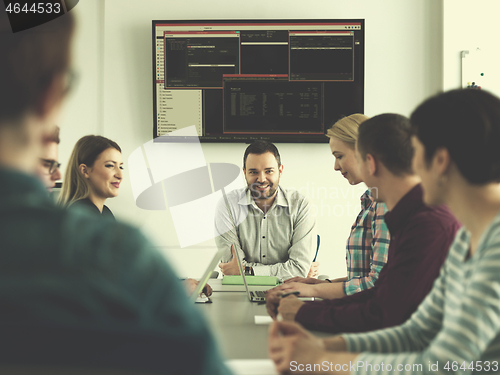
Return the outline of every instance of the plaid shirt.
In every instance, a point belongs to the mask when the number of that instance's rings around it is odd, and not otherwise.
[[[346,259],[348,275],[347,276],[348,280],[344,282],[344,294],[349,295],[371,288],[377,279],[382,268],[386,264],[390,240],[390,235],[387,227],[384,221],[384,214],[388,211],[384,203],[375,203],[368,189],[361,197],[361,211],[358,215],[355,222],[352,227],[350,235],[347,241],[347,250]]]

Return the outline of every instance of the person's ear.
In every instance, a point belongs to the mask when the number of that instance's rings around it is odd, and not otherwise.
[[[442,147],[437,149],[434,155],[432,160],[431,167],[436,173],[437,177],[441,177],[447,175],[452,165],[452,161],[448,150]]]
[[[279,168],[279,174],[281,177],[281,175],[283,171],[284,166],[282,163],[281,166]]]
[[[84,164],[80,164],[78,168],[79,168],[80,173],[86,178],[88,178],[90,177],[88,171],[89,173],[88,167]]]
[[[375,176],[378,170],[377,160],[370,154],[366,154],[366,158],[365,163],[366,161],[368,171],[370,176]]]

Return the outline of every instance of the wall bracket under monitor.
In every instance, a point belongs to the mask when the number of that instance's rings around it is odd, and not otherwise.
[[[364,19],[297,20],[162,20],[152,21],[153,45],[153,138],[157,137],[195,124],[201,142],[250,142],[257,139],[265,139],[275,142],[327,142],[326,131],[332,123],[344,116],[364,112]]]

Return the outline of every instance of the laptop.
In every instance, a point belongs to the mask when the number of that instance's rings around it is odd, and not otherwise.
[[[242,267],[241,262],[238,251],[235,251],[239,270],[241,275],[243,279],[243,281],[248,297],[251,302],[260,302],[265,301],[265,292],[263,291],[249,291],[248,285],[246,280],[245,273]]]
[[[191,293],[190,300],[195,303],[196,301],[201,294],[211,275],[219,261],[222,257],[224,250],[219,248],[214,255],[207,268],[203,276],[200,280],[196,288],[192,294]]]

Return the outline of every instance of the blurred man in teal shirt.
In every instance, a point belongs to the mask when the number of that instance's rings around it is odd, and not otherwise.
[[[0,361],[3,365],[19,365],[139,371],[145,373],[225,374],[229,372],[221,359],[203,318],[188,301],[184,290],[169,266],[137,229],[109,220],[98,219],[83,212],[62,210],[53,204],[41,182],[34,177],[44,146],[48,143],[66,93],[70,87],[70,48],[73,29],[73,17],[67,14],[45,24],[22,32],[12,33],[5,12],[0,12],[0,158],[0,340],[1,344]]]

